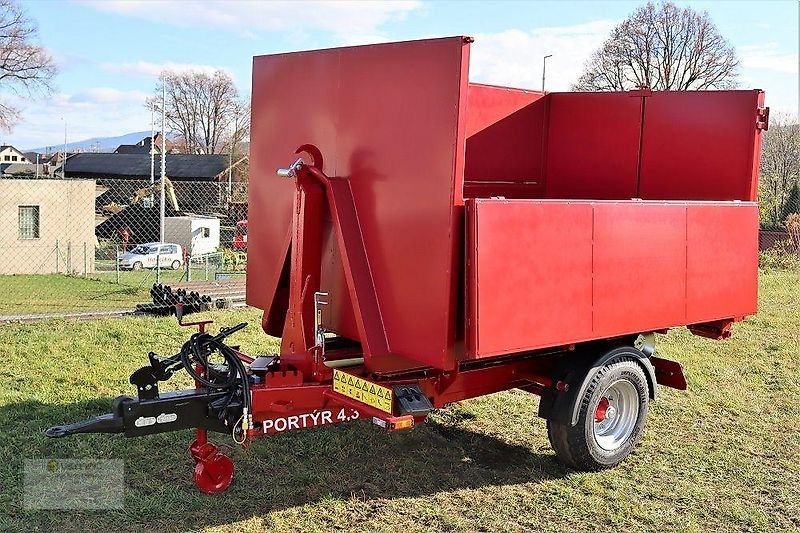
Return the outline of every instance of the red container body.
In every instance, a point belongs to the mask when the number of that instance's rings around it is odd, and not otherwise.
[[[366,286],[374,299],[372,326],[385,334],[386,354],[364,353],[367,370],[379,355],[444,370],[456,368],[461,361],[517,353],[628,334],[737,319],[756,311],[758,219],[755,201],[761,128],[765,127],[762,91],[578,93],[545,93],[468,83],[469,38],[448,38],[256,57],[253,65],[250,202],[249,206],[247,303],[265,310],[264,329],[279,337],[286,325],[289,255],[295,183],[274,173],[294,161],[299,146],[313,144],[323,156],[322,170],[339,186],[351,189],[354,209],[347,230],[362,239],[366,267],[355,273],[346,267],[329,211],[321,231],[321,291],[329,294],[321,318],[325,329],[358,342],[366,338],[363,311],[355,302]]]

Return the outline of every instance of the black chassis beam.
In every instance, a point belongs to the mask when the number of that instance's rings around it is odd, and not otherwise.
[[[192,428],[205,428],[212,431],[226,433],[231,431],[216,414],[214,403],[224,402],[228,392],[201,388],[161,393],[152,398],[144,399],[135,399],[128,396],[119,396],[113,401],[112,412],[79,422],[49,428],[45,433],[49,437],[56,438],[81,433],[122,433],[128,437],[135,437]],[[228,407],[235,409],[237,404]]]

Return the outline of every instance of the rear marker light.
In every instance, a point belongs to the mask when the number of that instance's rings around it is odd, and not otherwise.
[[[409,429],[413,427],[414,423],[413,417],[408,416],[410,417],[397,419],[392,425],[392,429],[397,430],[405,429]]]

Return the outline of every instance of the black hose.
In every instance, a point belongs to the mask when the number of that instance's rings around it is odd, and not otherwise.
[[[245,327],[245,322],[231,328],[223,329],[215,337],[207,333],[195,333],[183,346],[179,354],[180,361],[191,377],[204,386],[214,389],[232,389],[237,382],[241,383],[243,394],[243,405],[250,413],[250,388],[246,368],[233,349],[223,342],[224,338]],[[214,370],[208,362],[208,356],[216,351],[220,353],[227,364],[228,370],[226,374]],[[202,375],[195,370],[196,363],[203,367],[208,378]],[[208,379],[215,376],[224,377],[223,381]]]

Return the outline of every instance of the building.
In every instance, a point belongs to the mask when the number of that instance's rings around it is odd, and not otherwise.
[[[48,170],[44,164],[16,163],[0,163],[0,175],[3,177],[28,178],[48,177]]]
[[[66,164],[66,178],[86,178],[110,181],[117,180],[149,180],[151,172],[151,160],[149,153],[133,154],[77,153],[68,157]],[[193,154],[167,154],[166,159],[166,176],[173,181],[190,181],[207,182],[216,181],[225,176],[228,166],[228,156],[220,154],[203,155]],[[154,172],[156,177],[160,177],[160,156],[156,158]],[[62,172],[59,166],[55,173]]]
[[[88,273],[94,271],[95,253],[95,182],[90,180],[17,179],[0,179],[0,275],[13,274]]]
[[[10,145],[0,145],[0,163],[12,163],[29,164],[34,162],[29,160],[25,154]]]
[[[217,213],[226,200],[229,157],[221,154],[202,155],[193,154],[166,154],[166,175],[174,186],[174,190],[180,210],[202,214]],[[68,156],[66,164],[66,178],[71,179],[91,179],[108,188],[107,192],[98,198],[98,212],[102,212],[104,206],[113,204],[129,205],[139,190],[150,185],[151,159],[149,154],[121,154],[80,153]],[[155,159],[154,171],[155,181],[160,178],[160,156]],[[246,164],[246,157],[233,163],[234,168]],[[59,167],[55,171],[58,176],[61,171]]]
[[[136,144],[127,144],[119,145],[113,154],[150,154],[151,141],[151,137],[147,136]],[[174,143],[168,139],[164,139],[165,149],[167,154],[178,153],[175,143]],[[155,154],[160,154],[161,150],[162,136],[160,132],[155,134],[155,143],[154,150]]]

